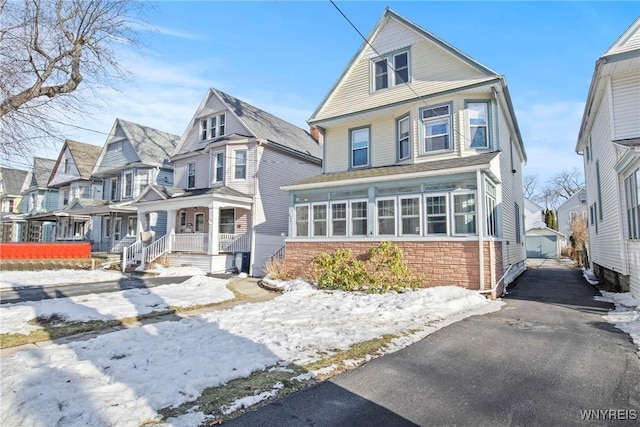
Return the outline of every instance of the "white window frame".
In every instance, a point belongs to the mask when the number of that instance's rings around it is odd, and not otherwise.
[[[247,168],[248,162],[248,150],[246,149],[233,150],[234,164],[234,181],[242,181],[247,179],[248,172]],[[238,164],[238,153],[244,152],[244,164]],[[244,170],[243,176],[239,178],[238,175],[238,166],[243,166]]]
[[[112,201],[117,201],[118,197],[118,179],[119,178],[115,177],[110,179],[109,200]]]
[[[440,153],[449,152],[454,150],[453,113],[453,107],[452,103],[444,103],[426,107],[420,108],[421,137],[420,148],[420,153],[423,155],[428,155],[434,153]],[[427,149],[427,138],[436,138],[446,136],[448,143],[448,147],[439,149]],[[428,126],[431,126],[443,122],[447,125],[447,133],[439,133],[431,135],[427,135]],[[438,114],[437,110],[447,107],[448,112],[446,115]],[[434,111],[435,116],[425,118],[425,113],[428,111]]]
[[[185,166],[186,171],[185,176],[185,188],[188,189],[195,189],[196,187],[196,161],[192,161],[187,163]],[[191,179],[193,180],[193,184],[191,186],[190,183]]]
[[[202,118],[204,119],[200,119],[200,124],[199,137],[200,141],[204,141],[208,139],[208,119],[206,118]]]
[[[225,209],[220,209],[219,216],[218,225],[218,229],[219,233],[224,234],[222,230],[224,225],[224,227],[228,227],[233,231],[230,233],[225,233],[228,234],[235,234],[235,229],[236,213],[237,215],[235,208],[223,208]],[[229,222],[222,222],[224,218],[223,214],[222,216],[222,211],[231,211],[233,214],[233,219]]]
[[[225,159],[224,152],[219,152],[213,153],[213,178],[212,183],[223,183],[225,178],[224,163],[224,157]],[[223,171],[219,180],[217,174],[219,168]]]
[[[310,220],[311,216],[311,209],[310,204],[295,204],[294,207],[294,237],[298,238],[307,238],[311,236]],[[299,235],[298,224],[302,221],[299,221],[298,216],[298,208],[306,208],[307,210],[306,227],[307,231],[305,235]]]
[[[490,125],[491,121],[490,106],[491,105],[489,100],[467,100],[465,103],[465,107],[467,114],[467,123],[469,134],[469,149],[489,149],[491,146],[491,138]],[[480,105],[484,106],[485,110],[484,124],[482,125],[472,123],[472,112],[474,111],[471,107],[475,105]],[[485,135],[485,144],[481,146],[474,146],[474,134],[473,130],[484,128]]]
[[[479,230],[478,223],[478,195],[476,191],[456,191],[451,193],[451,205],[452,227],[451,229],[452,235],[463,236],[473,236],[478,235]],[[471,194],[474,198],[474,208],[473,212],[474,220],[474,226],[475,232],[471,233],[466,232],[462,233],[458,232],[456,228],[456,217],[469,215],[471,213],[464,212],[456,213],[456,206],[455,202],[457,196],[467,196]]]
[[[451,218],[450,220],[451,209],[450,198],[448,193],[429,193],[424,195],[423,201],[424,205],[424,219],[425,217],[424,232],[425,236],[449,236],[451,233]],[[430,197],[444,197],[445,214],[429,214],[427,200]],[[443,216],[445,217],[445,233],[429,233],[429,217],[441,217]]]
[[[131,171],[127,171],[129,172],[124,172],[123,175],[122,188],[123,198],[129,198],[133,197],[133,172]]]
[[[371,92],[375,92],[391,88],[411,81],[411,58],[410,49],[406,48],[392,52],[386,54],[372,59],[371,64]],[[397,57],[401,56],[406,54],[406,66],[401,68],[401,70],[407,69],[407,78],[405,82],[398,78],[398,74]],[[379,63],[384,63],[385,69],[384,73],[380,73],[381,76],[386,74],[386,85],[377,86],[377,69],[376,65]]]
[[[194,231],[197,233],[204,233],[205,231],[205,213],[201,212],[196,212],[194,215]],[[199,218],[201,218],[201,223],[200,221],[201,226],[199,226]]]
[[[127,222],[127,236],[136,236],[137,232],[137,216],[129,216]]]
[[[370,126],[362,126],[364,127],[353,128],[349,129],[349,163],[350,169],[357,169],[369,167],[371,163],[371,130]],[[357,133],[363,132],[366,131],[367,137],[366,143],[366,147],[362,146],[354,147],[354,134]],[[357,150],[366,150],[366,162],[362,164],[355,165],[355,159],[354,152]],[[357,144],[363,143],[363,141],[358,141]]]
[[[178,214],[178,226],[180,231],[184,231],[186,227],[187,223],[187,212],[184,210],[180,210]]]
[[[336,237],[345,237],[349,236],[349,208],[348,210],[349,203],[348,199],[341,201],[335,201],[330,203],[329,214],[329,235]],[[338,218],[337,221],[344,222],[344,234],[336,234],[335,231],[334,224],[335,220],[333,215],[334,211],[334,207],[339,205],[344,206],[344,218]]]
[[[310,210],[310,237],[328,237],[329,229],[329,208],[328,203],[312,203]],[[322,221],[316,221],[315,214],[316,208],[324,207],[325,211],[324,224],[324,228],[325,234],[316,234],[316,228],[315,230],[316,223],[322,223]]]
[[[625,177],[624,181],[626,213],[627,215],[627,238],[630,240],[636,240],[640,239],[640,169],[636,169]]]
[[[348,218],[349,236],[357,237],[362,236],[367,236],[369,227],[369,203],[367,199],[354,199],[348,201]],[[356,203],[365,203],[365,217],[353,217],[353,205]],[[355,220],[360,221],[364,219],[366,225],[364,234],[355,234],[354,232],[353,221]]]
[[[375,199],[375,232],[376,236],[385,237],[393,237],[398,236],[398,205],[396,197],[380,197]],[[386,202],[391,200],[393,203],[394,215],[393,213],[394,234],[380,234],[380,219],[390,219],[390,216],[381,216],[379,212],[379,202]]]
[[[410,115],[406,115],[401,117],[396,120],[396,135],[397,157],[398,161],[406,160],[411,158],[411,124]],[[406,121],[407,125],[407,129],[406,136],[401,132],[402,123]],[[404,157],[402,154],[402,146],[403,142],[406,142],[407,148],[407,153]]]
[[[400,236],[412,237],[411,236],[417,237],[423,235],[422,212],[422,202],[420,194],[413,194],[415,195],[398,196],[397,209],[398,222],[397,227],[397,234]],[[402,208],[402,200],[417,200],[418,206],[418,213],[415,217],[417,218],[418,222],[418,233],[409,233],[407,234],[403,233],[403,221],[404,217],[411,218],[415,216],[413,215],[407,216],[403,215]]]

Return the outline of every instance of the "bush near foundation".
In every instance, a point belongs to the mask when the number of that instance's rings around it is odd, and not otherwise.
[[[353,257],[350,249],[338,249],[331,253],[324,252],[314,258],[315,275],[319,289],[339,289],[345,291],[366,291],[374,293],[384,293],[390,291],[402,291],[408,288],[413,289],[418,288],[423,280],[419,277],[412,275],[403,259],[402,249],[391,242],[382,242],[375,246],[370,248],[364,261]]]

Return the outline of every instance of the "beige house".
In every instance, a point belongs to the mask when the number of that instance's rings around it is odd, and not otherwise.
[[[295,265],[308,264],[319,252],[347,246],[358,256],[380,241],[392,241],[402,247],[411,270],[426,277],[429,285],[456,285],[496,295],[525,268],[522,169],[526,156],[506,82],[503,77],[421,27],[387,8],[362,46],[309,120],[309,124],[318,130],[323,149],[323,174],[293,182],[283,187],[291,193],[289,235],[286,244],[286,262]]]

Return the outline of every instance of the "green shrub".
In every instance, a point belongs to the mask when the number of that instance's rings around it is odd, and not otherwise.
[[[403,260],[401,248],[390,242],[382,242],[369,249],[366,262],[354,258],[349,249],[338,249],[332,253],[323,252],[314,258],[313,263],[319,289],[338,289],[346,291],[366,290],[370,292],[383,293],[389,291],[402,291],[408,288],[414,289],[419,287],[422,278],[412,275]]]
[[[353,257],[350,249],[338,249],[332,254],[324,252],[315,257],[313,261],[316,272],[318,287],[321,289],[340,289],[346,291],[360,290],[367,281],[367,271],[363,262]]]

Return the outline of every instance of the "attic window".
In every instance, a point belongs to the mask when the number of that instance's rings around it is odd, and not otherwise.
[[[373,60],[372,80],[372,86],[375,91],[409,82],[410,78],[409,55],[408,49],[403,51],[395,52]]]
[[[212,116],[200,120],[200,140],[203,141],[216,138],[225,135],[226,131],[226,115],[223,113],[216,115]]]

